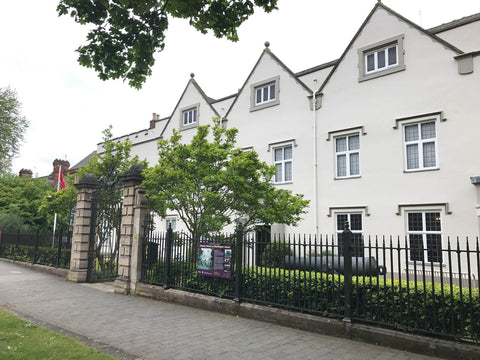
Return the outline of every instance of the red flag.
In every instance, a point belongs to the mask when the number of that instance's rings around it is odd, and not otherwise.
[[[63,178],[63,174],[60,165],[59,167],[59,175],[58,180],[57,191],[64,189],[65,189],[66,186]]]

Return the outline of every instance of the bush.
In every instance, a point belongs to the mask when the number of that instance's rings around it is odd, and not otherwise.
[[[261,258],[261,264],[262,266],[275,268],[283,266],[285,256],[293,254],[288,244],[282,241],[277,242],[273,242],[268,244],[262,253]]]
[[[38,247],[35,253],[35,247],[22,245],[18,246],[12,245],[8,245],[0,250],[2,250],[1,256],[9,259],[31,263],[35,263],[47,266],[52,266],[69,269],[70,263],[71,249],[61,249],[60,256],[57,263],[58,249],[49,247]]]

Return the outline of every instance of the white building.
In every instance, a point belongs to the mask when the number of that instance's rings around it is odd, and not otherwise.
[[[332,234],[343,229],[344,222],[348,219],[354,234],[408,236],[412,245],[423,242],[424,249],[433,249],[445,243],[447,237],[477,237],[480,229],[480,149],[478,145],[480,132],[480,13],[426,31],[378,1],[339,59],[295,74],[272,53],[268,43],[238,93],[218,100],[209,99],[192,76],[170,117],[160,120],[155,114],[148,129],[124,136],[117,140],[129,139],[133,144],[132,154],[145,158],[153,165],[156,161],[156,142],[161,138],[168,138],[174,128],[182,132],[184,141],[189,142],[199,124],[211,124],[212,117],[220,117],[224,126],[239,128],[237,146],[257,151],[261,159],[278,167],[275,183],[280,187],[304,194],[311,202],[303,221],[294,230],[279,224],[272,227],[273,232],[281,231],[312,234]],[[169,214],[168,221],[177,223],[175,214]]]

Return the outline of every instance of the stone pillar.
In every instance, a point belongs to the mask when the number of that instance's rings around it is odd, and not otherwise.
[[[75,185],[78,191],[76,208],[75,210],[72,241],[70,268],[68,276],[68,280],[75,282],[84,282],[87,280],[88,258],[89,241],[91,228],[92,214],[93,196],[98,187],[98,181],[96,176],[92,174],[86,174],[79,183]]]
[[[144,167],[141,163],[132,166],[128,172],[122,178],[124,185],[124,196],[122,210],[122,223],[120,239],[120,249],[118,269],[118,276],[114,283],[114,289],[115,293],[127,295],[135,293],[136,283],[140,280],[142,265],[142,243],[144,228],[144,221],[149,212],[149,204],[148,200],[145,196],[145,191],[140,186],[144,178],[142,174]]]

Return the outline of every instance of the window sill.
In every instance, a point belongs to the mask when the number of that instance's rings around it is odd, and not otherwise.
[[[408,268],[408,270],[412,270],[416,269],[414,268],[416,265],[417,272],[419,269],[422,270],[424,266],[425,270],[426,271],[427,271],[431,268],[432,264],[429,262],[413,261],[408,261],[408,264],[412,266]],[[444,263],[433,262],[433,267],[439,268],[442,267],[446,267],[446,264]]]
[[[293,181],[289,181],[285,182],[274,182],[273,185],[280,185],[293,184]]]
[[[334,180],[341,180],[356,179],[361,178],[361,175],[354,175],[356,176],[336,177],[335,176]]]
[[[278,100],[274,100],[276,101],[273,101],[257,105],[255,105],[250,108],[250,112],[254,112],[255,111],[260,110],[274,106],[279,105],[279,101]]]
[[[179,130],[180,131],[188,130],[194,128],[196,128],[198,125],[198,123],[193,123],[195,124],[186,125],[182,125]]]
[[[417,169],[405,170],[402,172],[407,173],[426,172],[429,171],[437,171],[441,169],[438,167],[434,167],[432,168],[427,168]]]

